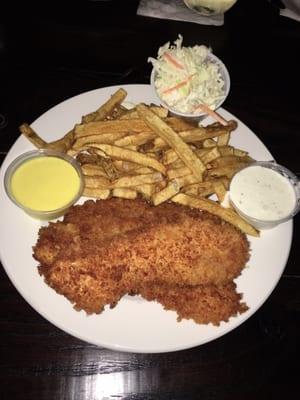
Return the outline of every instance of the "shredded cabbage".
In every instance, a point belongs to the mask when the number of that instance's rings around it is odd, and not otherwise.
[[[180,34],[172,46],[169,41],[159,48],[157,59],[150,57],[147,60],[152,63],[155,73],[154,83],[157,92],[161,100],[174,110],[185,113],[194,113],[201,104],[205,104],[213,110],[215,109],[220,100],[224,98],[225,92],[225,83],[218,66],[215,62],[208,58],[211,53],[211,49],[203,45],[196,45],[192,47],[182,47],[183,38]]]

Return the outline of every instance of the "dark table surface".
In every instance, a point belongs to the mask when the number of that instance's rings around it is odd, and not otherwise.
[[[227,65],[231,76],[231,91],[224,107],[247,125],[267,146],[276,160],[299,175],[300,171],[299,153],[300,115],[299,105],[300,81],[300,23],[280,16],[277,8],[267,1],[252,1],[240,0],[225,16],[225,24],[219,27],[136,16],[138,1],[125,0],[121,1],[82,1],[67,7],[51,2],[41,2],[33,8],[27,4],[10,3],[10,9],[0,15],[0,163],[5,159],[6,154],[18,136],[18,126],[26,120],[30,123],[51,107],[79,93],[106,86],[131,83],[148,83],[150,70],[147,57],[156,54],[158,47],[169,40],[173,41],[181,32],[186,46],[201,43],[211,46],[213,50]],[[284,396],[294,397],[298,395],[300,316],[300,265],[299,243],[300,231],[299,216],[294,221],[294,235],[290,255],[282,277],[274,291],[260,309],[241,326],[222,337],[207,344],[187,350],[162,354],[136,354],[117,352],[92,345],[71,336],[52,325],[27,304],[11,283],[2,267],[0,271],[0,399],[238,399],[262,398],[267,399],[280,399]]]

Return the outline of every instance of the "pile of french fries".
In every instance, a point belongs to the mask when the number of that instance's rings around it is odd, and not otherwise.
[[[37,148],[49,148],[65,152],[77,159],[81,165],[85,180],[83,196],[106,200],[111,197],[134,199],[141,196],[154,205],[158,205],[166,201],[170,201],[207,211],[234,225],[246,234],[258,236],[259,232],[236,213],[232,208],[222,206],[231,178],[236,171],[253,161],[246,151],[232,147],[229,143],[231,134],[237,127],[236,121],[229,121],[225,124],[216,122],[203,128],[190,121],[171,116],[165,108],[153,105],[138,104],[129,110],[123,104],[127,94],[124,89],[119,89],[97,110],[82,117],[81,122],[62,138],[50,143],[45,142],[28,124],[21,125],[20,130]]]

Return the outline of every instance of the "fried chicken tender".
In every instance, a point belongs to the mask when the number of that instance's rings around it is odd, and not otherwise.
[[[78,310],[82,309],[89,313],[100,313],[106,305],[114,306],[122,296],[128,293],[140,293],[147,299],[156,299],[169,309],[176,309],[180,318],[192,318],[197,322],[207,321],[216,323],[246,309],[239,303],[240,299],[231,281],[239,275],[249,259],[249,245],[245,235],[229,224],[210,214],[171,203],[167,203],[154,207],[142,200],[109,199],[104,201],[87,201],[84,205],[74,206],[61,222],[52,223],[40,229],[38,242],[34,248],[34,257],[40,262],[39,271],[49,285],[59,293],[67,297]],[[214,299],[215,305],[209,308],[207,315],[203,312],[205,304],[214,303],[210,299]],[[175,298],[182,298],[182,302],[174,302]],[[194,307],[194,314],[187,310]],[[220,311],[211,312],[214,308]]]
[[[230,282],[222,286],[210,285],[187,286],[183,287],[164,285],[147,285],[139,288],[139,294],[148,301],[158,301],[167,310],[177,311],[178,321],[185,319],[193,319],[196,323],[203,324],[211,323],[215,325],[219,325],[220,321],[228,321],[230,317],[235,316],[248,310],[247,304],[241,302],[242,296],[236,290],[236,286],[234,282]]]

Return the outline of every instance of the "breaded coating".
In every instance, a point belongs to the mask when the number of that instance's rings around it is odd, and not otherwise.
[[[185,319],[193,319],[196,323],[203,324],[211,323],[218,326],[221,321],[227,322],[231,317],[244,312],[248,309],[247,305],[241,301],[242,295],[236,292],[236,286],[233,281],[221,286],[210,285],[188,286],[183,287],[163,285],[148,285],[140,288],[139,292],[147,301],[158,301],[167,310],[177,311],[178,321]]]
[[[72,207],[62,222],[51,223],[47,226],[40,229],[38,242],[34,248],[34,257],[40,262],[39,271],[49,285],[59,293],[67,297],[78,310],[82,309],[89,313],[100,313],[106,305],[114,306],[125,293],[142,293],[144,297],[158,300],[167,308],[176,309],[180,318],[192,318],[197,322],[210,322],[217,323],[219,315],[220,321],[245,310],[239,303],[240,298],[235,291],[232,280],[239,275],[249,259],[249,245],[245,235],[231,225],[208,213],[171,203],[167,203],[154,207],[142,200],[109,199],[104,201],[88,201],[83,205]],[[208,314],[203,313],[204,304],[215,304],[217,309],[213,315],[213,305]],[[188,307],[194,307],[195,313],[188,312]],[[185,302],[176,302],[181,295]],[[221,301],[220,293],[225,295]],[[178,309],[174,308],[174,304],[178,304]]]

